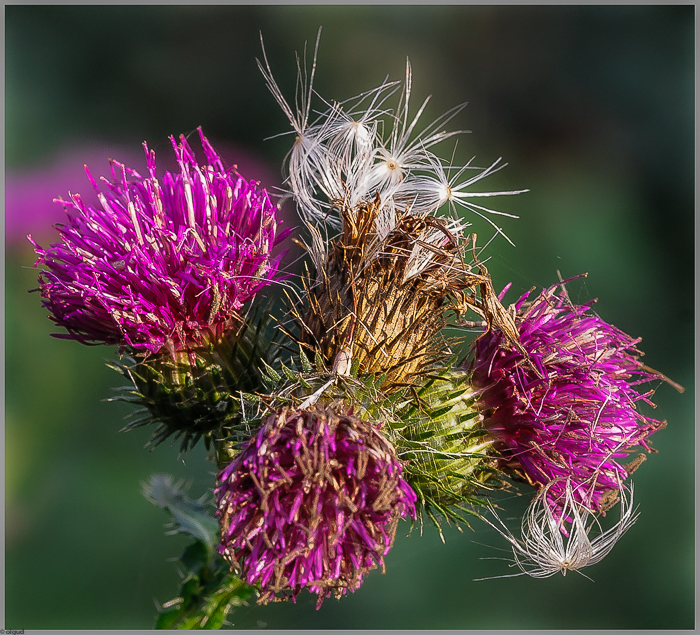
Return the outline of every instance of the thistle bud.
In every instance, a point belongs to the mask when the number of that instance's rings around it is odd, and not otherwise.
[[[437,336],[447,322],[448,299],[473,284],[473,277],[462,261],[458,228],[455,224],[432,216],[424,218],[408,214],[400,216],[395,227],[382,239],[377,226],[377,217],[382,206],[378,194],[372,203],[359,205],[354,209],[342,208],[343,233],[332,242],[314,280],[306,280],[306,297],[303,302],[304,314],[301,307],[296,311],[300,324],[300,342],[310,350],[319,352],[324,360],[332,361],[349,351],[360,375],[383,376],[382,388],[390,393],[411,383],[444,355],[444,342]]]
[[[474,513],[472,507],[486,505],[482,491],[501,487],[502,473],[498,468],[494,441],[485,427],[478,403],[479,391],[473,388],[469,374],[461,370],[448,368],[428,380],[417,392],[416,399],[410,401],[387,427],[387,433],[394,443],[401,458],[406,461],[405,469],[406,479],[416,492],[422,507],[432,522],[440,529],[440,516],[447,521],[465,522],[465,517],[460,512]]]

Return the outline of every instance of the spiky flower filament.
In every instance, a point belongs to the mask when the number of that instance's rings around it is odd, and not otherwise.
[[[249,584],[261,584],[260,602],[293,598],[305,587],[318,595],[318,606],[333,593],[338,597],[359,587],[368,571],[383,565],[383,556],[391,549],[399,519],[408,515],[415,518],[415,494],[402,478],[402,468],[393,447],[373,425],[341,411],[311,408],[304,410],[283,408],[265,418],[260,429],[235,459],[218,475],[216,492],[221,529],[220,551]]]
[[[240,324],[240,311],[260,290],[278,277],[279,256],[273,257],[270,250],[284,237],[277,232],[277,208],[256,181],[247,181],[232,169],[227,169],[200,129],[199,134],[207,161],[200,165],[183,135],[179,144],[171,138],[180,171],[156,175],[155,153],[144,144],[149,175],[145,177],[117,161],[111,161],[112,180],[103,177],[99,184],[85,168],[100,203],[99,208],[88,204],[76,193],[68,201],[57,199],[67,212],[68,224],[57,227],[62,240],[46,250],[35,244],[38,265],[45,265],[39,279],[43,302],[55,323],[69,332],[58,336],[86,343],[115,344],[145,353],[174,352],[205,346]]]
[[[600,511],[607,491],[612,490],[633,471],[639,461],[624,466],[618,461],[638,446],[649,451],[648,437],[665,424],[641,414],[636,408],[639,402],[651,403],[652,389],[639,393],[636,387],[661,376],[642,365],[636,346],[639,342],[590,312],[590,306],[572,304],[562,282],[562,291],[555,293],[559,284],[543,291],[533,301],[528,301],[529,293],[523,295],[514,307],[520,350],[511,345],[496,331],[484,334],[474,342],[470,362],[476,387],[482,388],[480,403],[487,427],[495,440],[503,469],[526,479],[538,488],[553,481],[551,495],[557,500],[564,501],[564,483],[570,478],[574,495],[579,495],[585,482],[593,488],[589,499],[578,501]],[[523,351],[528,355],[529,363],[524,363]]]

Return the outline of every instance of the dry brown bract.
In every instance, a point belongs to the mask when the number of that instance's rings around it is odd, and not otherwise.
[[[389,392],[412,383],[440,358],[450,354],[449,343],[438,334],[448,322],[450,310],[459,317],[471,309],[481,316],[488,328],[497,327],[519,348],[517,332],[512,315],[503,308],[495,294],[488,271],[474,259],[474,265],[464,264],[464,251],[469,242],[452,230],[446,220],[432,216],[398,214],[394,228],[383,237],[378,233],[377,220],[381,204],[378,194],[373,202],[359,205],[355,209],[339,204],[343,227],[342,233],[329,244],[327,254],[314,253],[315,247],[309,248],[317,269],[315,280],[308,276],[304,283],[307,297],[291,311],[299,324],[300,344],[332,365],[339,354],[357,364],[360,374],[386,375],[381,389]]]

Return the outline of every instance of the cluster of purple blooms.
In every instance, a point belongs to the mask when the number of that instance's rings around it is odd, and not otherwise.
[[[77,193],[59,202],[66,209],[68,225],[57,227],[62,240],[45,250],[35,243],[43,301],[53,321],[68,332],[62,336],[87,344],[104,343],[146,355],[194,350],[217,340],[236,327],[243,309],[263,287],[280,279],[280,258],[271,252],[288,232],[277,233],[277,208],[263,188],[226,167],[199,130],[207,164],[200,165],[186,140],[172,141],[180,172],[157,177],[155,154],[146,147],[148,177],[111,160],[112,179],[95,180],[85,168],[102,207],[87,206]],[[405,478],[404,464],[379,426],[356,417],[345,406],[284,408],[265,413],[232,460],[219,474],[215,491],[221,530],[220,552],[247,583],[260,585],[262,601],[296,596],[305,587],[322,599],[358,589],[368,571],[383,565],[401,518],[416,519],[417,495]],[[485,428],[493,440],[501,471],[524,478],[547,495],[548,517],[571,508],[574,500],[589,512],[603,511],[607,493],[620,490],[630,470],[619,462],[638,446],[648,450],[648,437],[663,424],[639,414],[636,405],[650,400],[651,391],[638,392],[637,386],[656,377],[638,360],[637,341],[592,314],[589,306],[571,304],[563,285],[545,290],[530,302],[526,293],[514,306],[520,347],[515,347],[499,330],[489,330],[474,342],[468,364]]]
[[[68,226],[56,226],[62,240],[45,249],[33,242],[38,258],[35,266],[43,265],[39,280],[41,294],[51,319],[68,332],[58,336],[84,343],[119,345],[121,351],[162,354],[196,350],[235,329],[242,309],[265,286],[279,279],[279,259],[270,252],[289,232],[277,233],[277,210],[266,191],[225,166],[200,130],[207,165],[199,165],[186,139],[172,140],[180,171],[157,178],[154,152],[146,148],[148,178],[116,161],[111,161],[112,180],[101,178],[105,192],[85,168],[102,208],[85,204],[79,194],[71,194],[70,201],[56,200],[67,210]],[[320,599],[358,589],[366,572],[383,565],[383,558],[392,546],[399,518],[415,516],[416,495],[401,475],[402,467],[392,446],[373,425],[346,413],[308,411],[274,414],[218,478],[219,515],[222,519],[221,551],[234,563],[241,561],[244,580],[261,584],[264,598],[290,593],[293,597],[306,586]]]

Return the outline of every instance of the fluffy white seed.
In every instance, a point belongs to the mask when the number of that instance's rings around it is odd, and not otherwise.
[[[596,515],[576,499],[574,487],[567,478],[563,504],[560,514],[556,515],[546,497],[552,485],[562,479],[556,479],[544,486],[530,505],[522,520],[520,540],[514,536],[499,517],[492,506],[490,509],[498,524],[493,523],[484,517],[486,522],[495,529],[510,543],[513,553],[512,566],[518,566],[520,573],[482,578],[481,580],[527,575],[537,578],[549,577],[560,572],[565,576],[568,570],[579,572],[582,568],[596,564],[608,555],[621,536],[634,524],[639,514],[633,508],[633,487],[630,483],[628,500],[624,487],[620,482],[620,521],[604,532]]]

